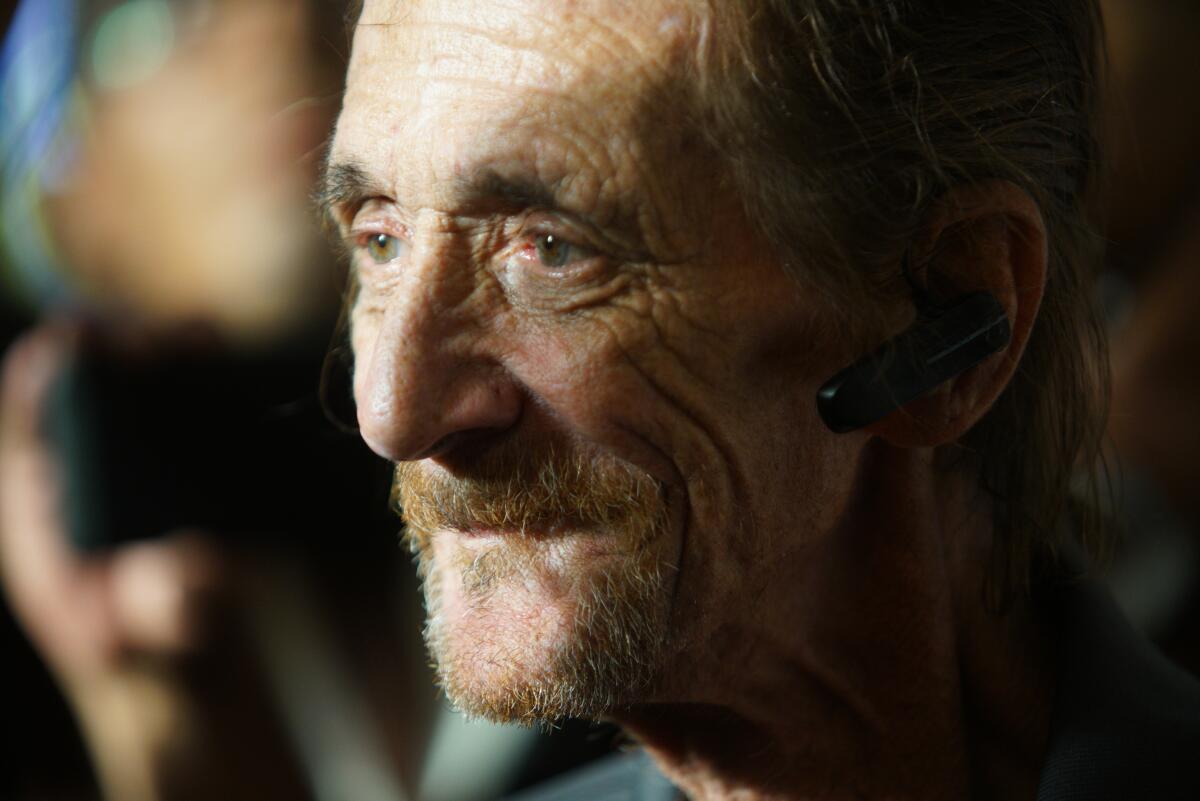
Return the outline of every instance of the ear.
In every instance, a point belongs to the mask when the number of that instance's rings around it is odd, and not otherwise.
[[[1007,348],[869,427],[869,431],[901,447],[931,447],[954,441],[967,432],[986,414],[1013,376],[1029,338],[1043,296],[1048,258],[1045,226],[1039,207],[1026,192],[1009,182],[996,181],[956,187],[932,205],[920,233],[909,251],[914,280],[934,297],[945,302],[969,292],[983,290],[993,295],[1006,310],[1012,334]]]

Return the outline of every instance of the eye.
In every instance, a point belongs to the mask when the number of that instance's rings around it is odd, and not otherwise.
[[[603,287],[612,285],[618,262],[600,250],[581,245],[556,233],[539,232],[535,230],[518,236],[515,249],[508,252],[501,264],[500,279],[512,300],[519,305],[546,310],[563,309],[579,304],[599,302],[595,299],[604,293]]]
[[[396,259],[400,253],[400,243],[397,238],[386,234],[370,234],[365,239],[362,245],[371,259],[378,264],[388,263]]]
[[[557,236],[550,234],[537,235],[534,241],[534,245],[538,259],[544,267],[553,268],[563,267],[585,255],[582,249]]]

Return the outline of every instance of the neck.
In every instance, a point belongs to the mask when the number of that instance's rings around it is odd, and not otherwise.
[[[1047,735],[1053,675],[1044,633],[1029,603],[1021,598],[1001,615],[986,610],[982,588],[991,546],[990,515],[964,479],[933,468],[931,454],[897,450],[876,442],[866,449],[853,495],[835,530],[818,542],[783,555],[751,594],[732,606],[742,614],[711,628],[700,654],[691,648],[666,670],[660,699],[623,712],[616,720],[644,744],[663,770],[694,799],[943,799],[1034,798]]]

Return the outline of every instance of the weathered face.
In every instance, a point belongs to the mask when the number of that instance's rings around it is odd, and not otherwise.
[[[699,666],[701,649],[756,613],[747,598],[759,598],[781,556],[829,528],[850,461],[818,423],[813,401],[816,387],[836,365],[817,355],[818,305],[805,298],[755,236],[683,110],[689,58],[705,34],[680,1],[620,4],[607,0],[369,1],[357,29],[344,106],[332,150],[329,180],[334,214],[351,247],[359,289],[352,316],[356,396],[363,437],[377,452],[398,463],[397,490],[426,581],[431,643],[450,698],[473,712],[506,719],[601,714],[617,705],[674,692],[663,679],[681,659]]]

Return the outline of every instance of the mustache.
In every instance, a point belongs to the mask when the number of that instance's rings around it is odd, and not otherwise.
[[[416,463],[400,463],[395,470],[391,505],[404,519],[415,546],[422,548],[433,531],[440,529],[470,530],[488,528],[528,535],[553,532],[559,529],[628,529],[632,523],[642,530],[657,531],[667,523],[663,486],[644,471],[607,453],[575,446],[559,438],[523,438],[513,437],[453,470]]]

